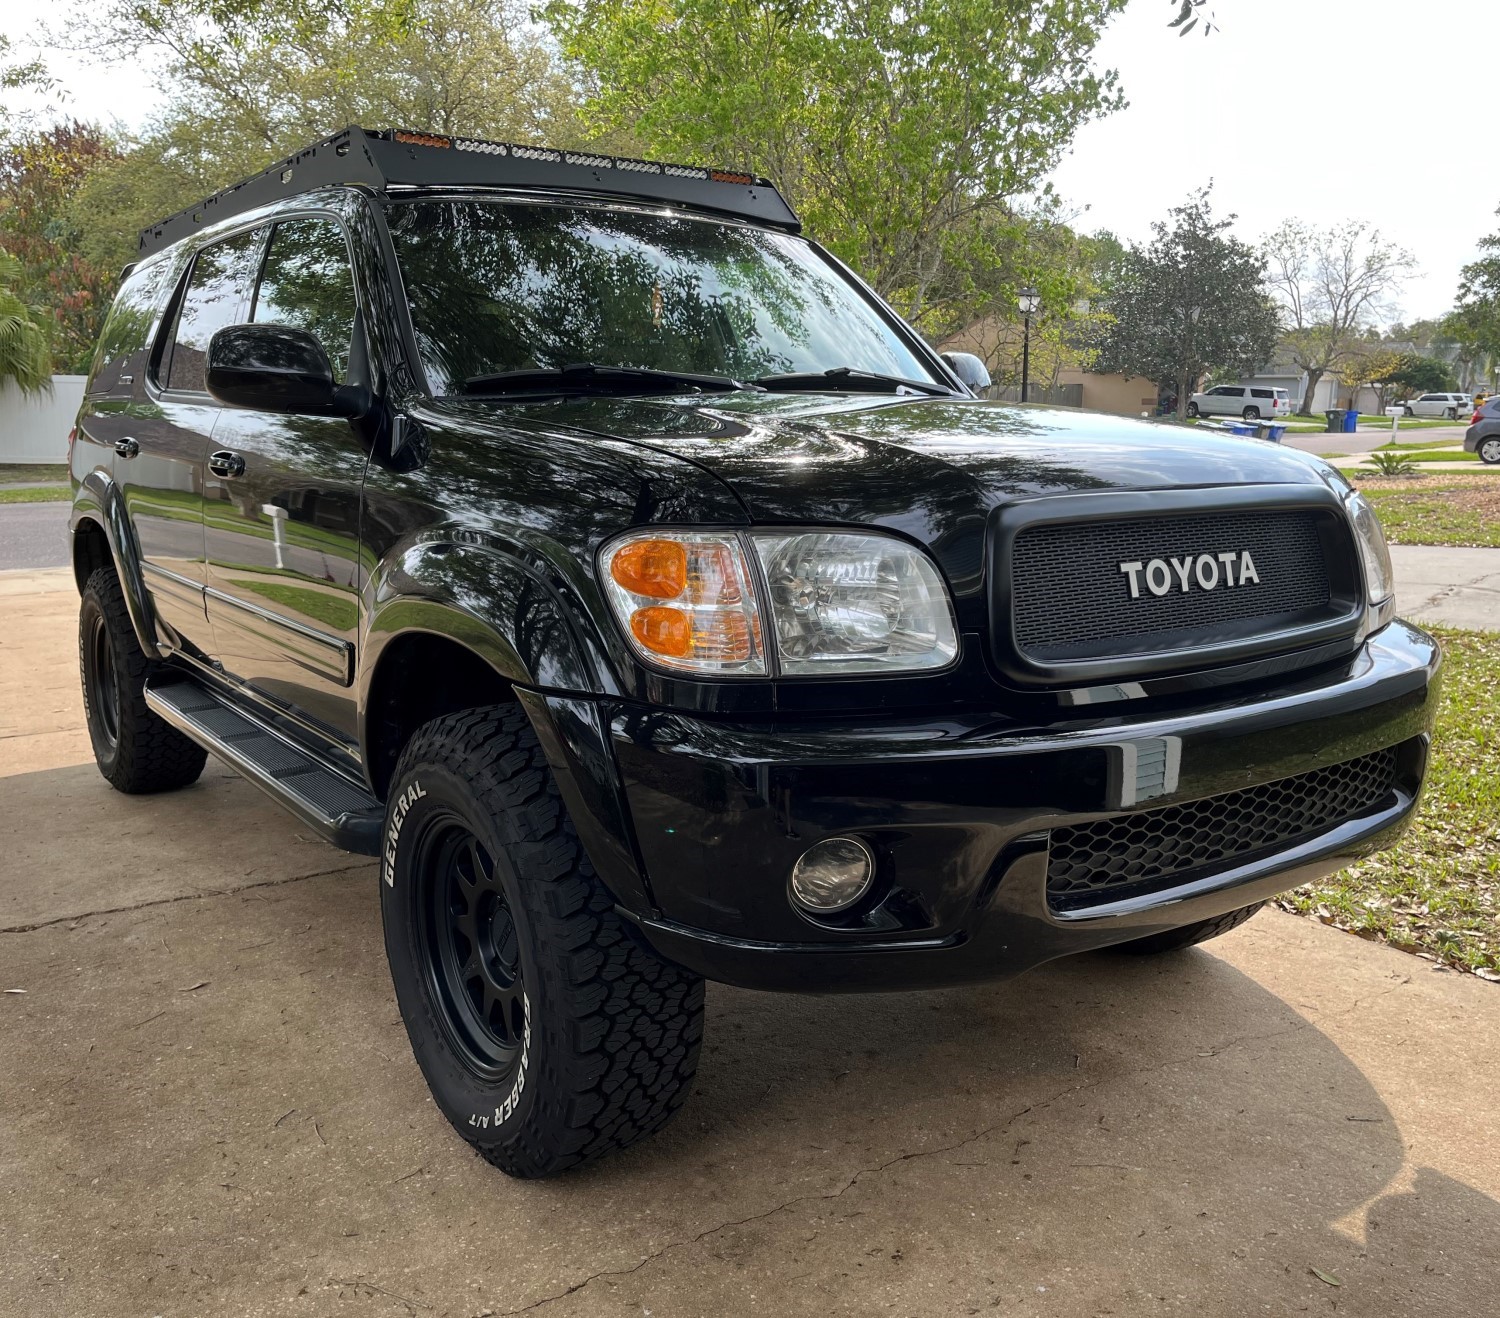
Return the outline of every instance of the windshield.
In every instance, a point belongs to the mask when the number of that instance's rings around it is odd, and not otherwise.
[[[789,235],[726,223],[613,209],[447,200],[393,203],[387,213],[423,363],[434,394],[458,394],[468,382],[510,371],[553,370],[578,363],[731,377],[741,381],[783,373],[817,373],[842,367],[933,384],[935,378],[870,303],[806,242]],[[624,394],[636,387],[623,378],[611,387]]]

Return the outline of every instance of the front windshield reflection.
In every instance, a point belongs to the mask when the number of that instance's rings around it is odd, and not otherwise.
[[[389,225],[405,283],[421,357],[434,394],[457,394],[469,378],[509,371],[559,368],[576,363],[722,375],[744,380],[784,372],[819,372],[843,366],[925,382],[934,379],[922,362],[858,292],[808,244],[787,234],[678,216],[599,208],[431,200],[392,204]]]

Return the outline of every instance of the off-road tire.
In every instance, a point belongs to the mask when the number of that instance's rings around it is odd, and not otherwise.
[[[1111,950],[1133,955],[1152,955],[1177,951],[1225,934],[1243,924],[1264,906],[1265,902],[1259,902],[1211,919],[1184,926],[1177,929],[1116,945]]]
[[[206,764],[206,751],[156,715],[145,703],[145,681],[159,666],[144,653],[132,625],[117,576],[111,568],[101,568],[92,573],[85,586],[80,607],[79,642],[80,672],[87,725],[99,770],[115,789],[132,795],[179,789],[197,780]]]
[[[486,1160],[514,1177],[546,1177],[632,1144],[662,1127],[686,1100],[696,1069],[702,1033],[704,992],[701,978],[656,956],[636,938],[585,854],[523,709],[501,705],[435,719],[415,732],[400,757],[389,789],[380,886],[385,939],[397,999],[413,1051],[440,1111]],[[488,878],[490,933],[470,922],[455,951],[441,924],[472,903],[461,886],[469,873]],[[509,959],[510,1007],[500,1007],[501,1028],[494,1029],[491,1003],[495,974],[477,969],[481,945],[497,970],[501,953]],[[453,830],[467,831],[477,848],[447,868],[433,860]],[[456,973],[447,967],[465,958],[465,943],[474,950]],[[525,1016],[506,1016],[518,1000]],[[500,1045],[508,1040],[514,1050],[507,1061]]]

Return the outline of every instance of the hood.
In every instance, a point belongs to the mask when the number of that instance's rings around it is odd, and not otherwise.
[[[720,477],[755,521],[886,526],[929,546],[951,574],[964,578],[976,568],[988,514],[1001,504],[1033,496],[1073,492],[1322,482],[1322,461],[1275,445],[1098,413],[968,399],[755,393],[683,398],[577,398],[504,406],[506,422],[602,435],[684,458]]]

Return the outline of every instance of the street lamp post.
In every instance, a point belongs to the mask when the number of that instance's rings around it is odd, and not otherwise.
[[[1029,339],[1031,318],[1040,307],[1040,295],[1034,287],[1027,287],[1019,294],[1019,307],[1024,317],[1022,366],[1020,402],[1028,402],[1029,384]]]

